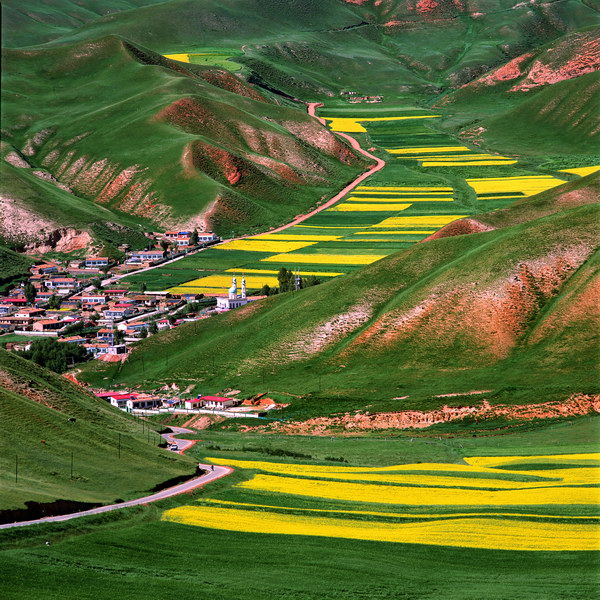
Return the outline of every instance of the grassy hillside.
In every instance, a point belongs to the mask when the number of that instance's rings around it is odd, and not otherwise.
[[[294,401],[290,414],[302,409],[321,414],[344,408],[402,409],[439,406],[448,399],[434,399],[434,395],[484,389],[496,390],[496,401],[537,402],[596,389],[597,382],[590,367],[598,354],[589,320],[597,318],[592,301],[597,272],[595,226],[598,216],[594,193],[578,194],[576,183],[560,187],[488,216],[490,231],[431,240],[392,255],[350,275],[300,292],[272,297],[241,309],[144,340],[123,367],[90,365],[87,379],[152,387],[167,382],[196,383],[196,390],[205,392],[234,387],[248,393],[270,390],[312,396],[313,400]],[[568,344],[554,343],[562,332],[568,332]]]
[[[29,268],[34,261],[5,247],[0,246],[0,291],[5,290],[16,282],[25,279],[29,274]]]
[[[162,482],[184,474],[194,474],[192,461],[158,448],[159,436],[154,430],[149,432],[137,421],[61,377],[11,353],[0,349],[0,400],[2,416],[0,442],[0,509],[22,508],[25,502],[51,502],[59,499],[83,502],[112,503],[118,498],[127,499],[138,496]],[[73,474],[71,478],[71,460],[73,460]]]
[[[100,212],[89,207],[90,200],[114,212],[154,221],[160,226],[178,225],[211,227],[224,234],[282,223],[318,202],[331,188],[340,186],[366,167],[366,161],[302,110],[280,105],[259,93],[228,71],[175,62],[112,36],[92,42],[52,49],[25,51],[5,50],[4,120],[3,138],[22,154],[11,162],[17,166],[25,160],[36,169],[43,169],[74,193],[73,202],[84,212]],[[64,206],[66,196],[59,190],[53,194],[55,204]]]

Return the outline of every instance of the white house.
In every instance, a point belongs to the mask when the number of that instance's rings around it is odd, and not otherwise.
[[[210,409],[223,409],[239,405],[241,401],[234,398],[227,397],[213,396],[202,396],[198,399],[202,402],[204,407]]]
[[[232,284],[228,292],[228,297],[217,297],[217,310],[231,310],[245,305],[250,301],[247,297],[246,290],[246,282],[245,277],[242,277],[241,295],[238,295],[237,290],[237,280],[236,276],[232,276]]]

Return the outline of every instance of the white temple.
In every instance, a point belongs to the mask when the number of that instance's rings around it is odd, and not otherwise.
[[[228,291],[227,297],[217,297],[217,310],[228,310],[238,308],[245,305],[250,301],[247,297],[246,288],[246,281],[244,276],[242,276],[241,287],[241,293],[238,295],[237,284],[237,278],[234,274],[232,278],[232,284]]]

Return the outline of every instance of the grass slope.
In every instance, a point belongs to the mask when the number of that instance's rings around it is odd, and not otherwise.
[[[29,268],[35,261],[0,245],[0,291],[6,290],[16,282],[20,280],[26,279],[29,274]]]
[[[232,230],[245,231],[282,223],[318,202],[333,187],[340,187],[367,166],[367,162],[302,110],[273,102],[227,71],[173,61],[113,36],[108,36],[91,42],[50,49],[5,50],[5,98],[20,97],[20,101],[2,103],[6,125],[2,137],[37,169],[42,168],[88,203],[76,202],[81,211],[92,212],[90,200],[118,214],[133,215],[164,227],[176,224],[192,227],[205,225],[229,236]],[[57,192],[52,195],[55,204],[64,206],[66,196]]]
[[[592,300],[598,267],[594,258],[597,206],[591,205],[596,195],[576,192],[579,182],[547,191],[543,197],[521,201],[514,210],[509,207],[487,217],[499,227],[486,232],[435,239],[401,251],[347,276],[301,292],[272,297],[258,303],[144,340],[124,366],[90,364],[84,376],[89,380],[152,387],[166,382],[195,383],[197,391],[214,391],[234,386],[248,393],[268,390],[314,396],[314,402],[294,402],[289,414],[302,410],[319,414],[368,405],[376,409],[425,408],[444,404],[432,395],[490,388],[498,390],[497,401],[536,402],[596,389],[597,381],[590,370],[598,351],[588,323],[596,318]],[[569,345],[552,343],[563,331],[568,332]]]
[[[0,509],[21,508],[26,501],[47,502],[62,499],[86,502],[112,503],[118,498],[128,499],[139,496],[159,483],[180,475],[194,473],[191,461],[158,448],[159,436],[152,430],[149,435],[139,422],[91,395],[62,377],[4,350],[0,350],[0,400],[2,416],[0,442]],[[18,480],[15,482],[15,464],[18,459]],[[71,478],[71,459],[73,455],[73,478]]]

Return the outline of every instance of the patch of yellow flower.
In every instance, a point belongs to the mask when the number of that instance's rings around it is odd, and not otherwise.
[[[374,234],[375,233],[378,235],[408,235],[433,234],[437,230],[396,230],[394,231],[379,231],[375,232],[371,231],[362,231],[354,233],[354,235]]]
[[[230,508],[184,506],[165,511],[162,520],[213,529],[264,534],[303,535],[388,542],[492,549],[561,551],[570,550],[591,550],[600,548],[597,526],[574,523],[556,523],[479,517],[471,518],[458,518],[399,523],[322,517]]]
[[[215,288],[223,294],[231,285],[231,275],[211,275],[188,282],[178,287],[187,288],[197,286],[207,288]],[[258,289],[265,285],[274,286],[278,285],[277,277],[266,275],[250,275],[246,276],[244,270],[238,270],[234,273],[245,275],[246,282],[248,288]]]
[[[279,270],[257,269],[249,269],[245,268],[242,270],[233,268],[232,269],[228,269],[224,272],[242,274],[243,273],[255,273],[274,274],[278,274]],[[335,277],[342,275],[345,273],[337,272],[309,271],[304,271],[302,270],[298,273],[303,276]]]
[[[326,120],[330,121],[329,126],[331,130],[341,132],[353,132],[360,133],[368,131],[359,123],[366,122],[395,121],[404,120],[422,119],[439,118],[441,115],[420,115],[416,116],[381,117],[360,118],[362,117],[351,118],[343,117],[321,117]]]
[[[450,202],[454,201],[452,196],[435,197],[437,196],[419,197],[371,197],[351,196],[345,200],[351,202],[378,202],[383,203],[401,200],[405,202]],[[359,195],[361,192],[357,192]]]
[[[166,58],[177,61],[189,63],[190,61],[189,56],[191,56],[187,53],[183,53],[177,54],[170,54],[164,55]]]
[[[317,242],[303,241],[265,241],[250,239],[232,240],[216,247],[221,250],[239,250],[265,252],[289,252],[313,245]]]
[[[533,195],[565,183],[564,181],[552,176],[546,175],[540,175],[538,176],[523,176],[492,178],[480,178],[466,179],[467,184],[474,189],[478,196],[489,194],[507,192],[521,193],[525,196]],[[502,199],[497,197],[496,199]]]
[[[271,240],[294,241],[333,241],[338,239],[342,236],[328,235],[314,235],[292,234],[264,234],[255,236],[250,239],[257,240]]]
[[[165,290],[172,294],[203,294],[208,296],[212,295],[214,296],[223,295],[226,290],[222,289],[214,288],[210,288],[199,286],[176,286]]]
[[[582,177],[600,171],[600,166],[589,166],[587,167],[582,167],[566,169],[562,169],[559,171],[581,176]]]
[[[328,209],[329,212],[392,212],[405,210],[411,206],[411,204],[382,202],[381,200],[377,200],[377,203],[368,203],[360,204],[356,203],[366,199],[358,199],[354,199],[355,203],[349,203],[344,202],[336,205]]]
[[[396,191],[400,192],[404,191],[415,192],[452,192],[454,188],[450,187],[425,187],[381,186],[357,186],[356,190],[387,191]]]
[[[443,147],[415,147],[396,149],[387,149],[387,152],[398,155],[405,154],[414,154],[419,153],[421,154],[430,153],[434,154],[440,152],[460,152],[471,151],[471,149],[467,147],[463,146],[447,146]]]
[[[442,227],[453,221],[464,218],[468,215],[426,215],[424,216],[396,217],[391,217],[371,226],[371,227],[376,228],[410,227],[412,226],[421,227]]]
[[[310,264],[357,265],[370,264],[383,258],[388,255],[358,255],[336,254],[279,254],[264,258],[260,262],[284,262],[290,265],[294,265],[298,263]]]
[[[516,164],[518,161],[510,159],[498,159],[494,160],[484,160],[462,161],[450,161],[446,162],[440,161],[427,161],[421,162],[421,167],[435,167],[458,166],[488,166],[505,165]]]

